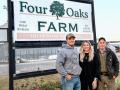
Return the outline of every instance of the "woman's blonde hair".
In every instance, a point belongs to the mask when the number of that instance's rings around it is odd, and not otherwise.
[[[94,50],[90,42],[89,41],[86,41],[82,42],[82,44],[80,48],[80,60],[82,63],[85,55],[85,52],[83,48],[84,43],[88,43],[90,47],[89,54],[89,60],[87,61],[92,61],[94,56]]]

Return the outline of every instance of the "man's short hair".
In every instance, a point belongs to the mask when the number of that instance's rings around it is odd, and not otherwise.
[[[66,35],[66,39],[73,38],[71,37],[75,38],[75,35],[71,33],[70,33]]]
[[[106,39],[104,37],[100,37],[98,41],[103,40],[106,42]]]

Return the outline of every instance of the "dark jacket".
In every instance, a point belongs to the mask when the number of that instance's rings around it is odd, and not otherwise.
[[[108,73],[109,79],[112,79],[113,76],[116,76],[117,78],[119,71],[119,62],[115,54],[111,49],[107,48],[106,49],[106,61],[107,59],[106,64]],[[100,59],[99,50],[97,50],[98,58],[100,64]],[[101,68],[100,66],[99,69]]]
[[[84,62],[79,61],[81,62],[79,63],[82,69],[82,71],[80,75],[81,85],[81,90],[88,90],[88,86],[90,90],[92,90],[92,83],[94,79],[95,78],[99,78],[100,74],[99,71],[99,62],[96,54],[95,53],[94,57],[92,61],[88,61],[88,59],[89,55],[87,54],[86,53],[83,61]]]

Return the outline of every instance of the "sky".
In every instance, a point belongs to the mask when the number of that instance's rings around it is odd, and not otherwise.
[[[2,25],[7,22],[7,8],[6,10],[4,6],[7,6],[7,0],[0,0],[0,25]]]
[[[107,41],[120,41],[120,0],[94,0],[95,16],[96,27],[97,37],[98,38],[102,36],[106,38]]]
[[[107,41],[120,41],[120,0],[94,0],[95,17],[96,31],[97,38],[101,37],[105,37]],[[5,9],[3,9],[4,4],[6,7],[7,1],[8,0],[0,0],[0,25],[4,24],[7,20],[7,10]]]

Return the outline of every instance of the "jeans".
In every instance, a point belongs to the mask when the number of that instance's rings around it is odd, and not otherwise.
[[[80,81],[79,76],[72,76],[72,79],[70,80],[66,80],[65,76],[64,78],[63,76],[61,82],[62,86],[62,90],[81,90],[81,85]]]

